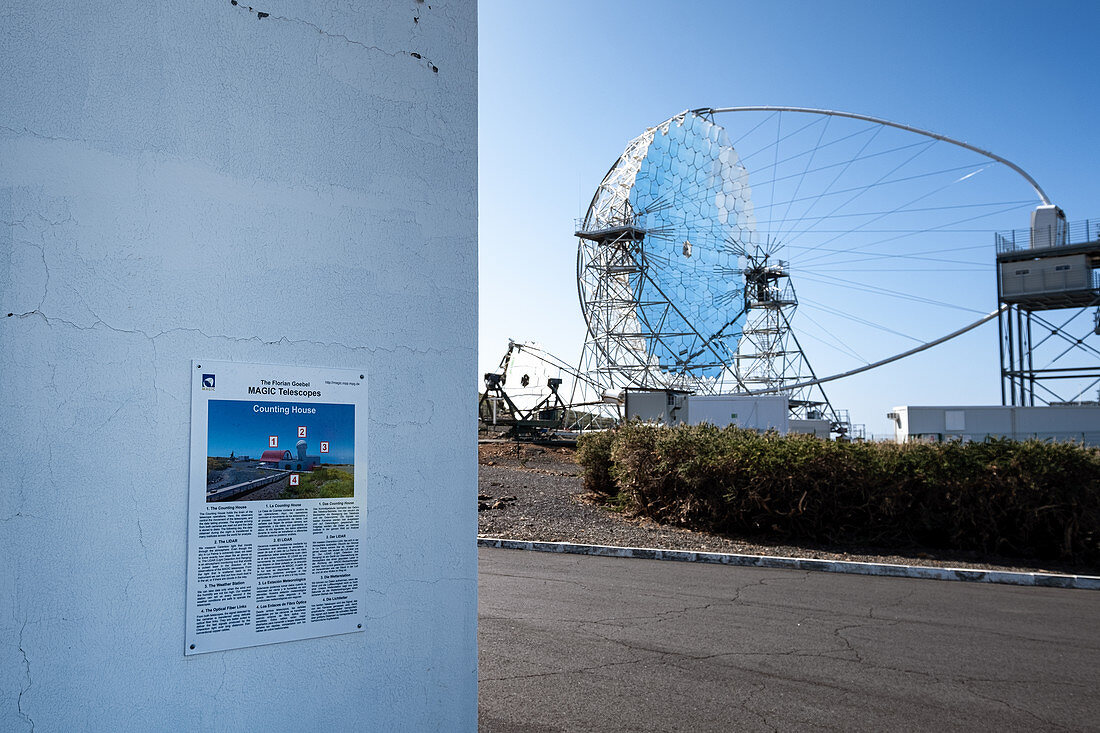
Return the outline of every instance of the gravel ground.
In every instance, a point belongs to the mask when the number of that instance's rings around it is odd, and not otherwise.
[[[698,532],[626,516],[596,503],[584,491],[580,467],[575,463],[573,449],[509,443],[479,444],[479,536],[498,538],[749,554],[933,566],[1099,575],[1100,569],[1055,563],[914,548],[911,552],[884,551],[863,547],[827,547],[812,545],[771,544],[758,539],[746,540]]]

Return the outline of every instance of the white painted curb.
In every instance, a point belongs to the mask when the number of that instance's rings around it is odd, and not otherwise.
[[[478,547],[484,547],[599,556],[696,562],[741,566],[911,578],[1094,590],[1100,590],[1100,577],[1096,576],[999,571],[959,568],[944,568],[923,566],[754,555],[592,545],[557,542],[546,542],[478,537]]]

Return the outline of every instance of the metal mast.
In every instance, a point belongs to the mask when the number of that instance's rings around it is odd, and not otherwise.
[[[829,419],[834,432],[847,433],[849,428],[847,415],[834,409],[821,387],[813,382],[816,376],[790,325],[798,304],[787,261],[771,260],[767,254],[744,255],[748,265],[741,270],[745,280],[744,305],[747,316],[736,356],[736,370],[740,381],[750,392],[784,392],[788,394],[791,416],[797,419]]]

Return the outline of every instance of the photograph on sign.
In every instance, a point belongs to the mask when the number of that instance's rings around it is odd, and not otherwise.
[[[267,402],[210,399],[208,404],[207,455],[207,501],[259,501],[279,499],[344,498],[354,496],[354,427],[355,421],[354,404]],[[310,449],[316,445],[305,438],[307,434],[324,437],[316,454]],[[299,474],[299,480],[290,481],[292,471]]]

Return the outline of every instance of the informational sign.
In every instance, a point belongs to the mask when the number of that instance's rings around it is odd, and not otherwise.
[[[357,631],[364,629],[364,567],[367,478],[367,387],[364,371],[193,360],[192,366],[191,437],[187,559],[187,594],[185,651],[187,655]]]

